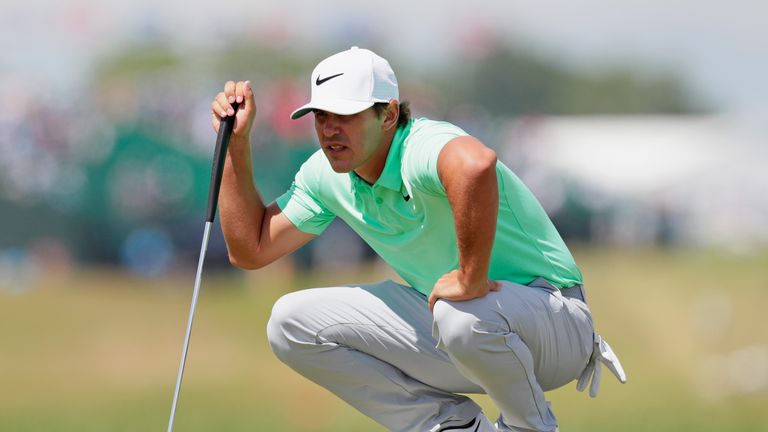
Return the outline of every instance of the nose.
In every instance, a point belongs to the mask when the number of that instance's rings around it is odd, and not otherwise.
[[[339,131],[337,118],[334,115],[329,113],[326,117],[323,123],[322,127],[324,136],[329,138],[335,136]]]

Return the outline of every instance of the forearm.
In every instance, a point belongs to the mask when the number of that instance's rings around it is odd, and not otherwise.
[[[486,287],[490,263],[490,256],[495,236],[498,208],[498,189],[496,173],[496,154],[472,137],[460,137],[449,142],[441,153],[438,162],[438,170],[454,215],[459,263],[458,276],[460,284],[470,290],[478,290],[478,293],[470,292],[468,296],[481,293]]]
[[[259,246],[265,209],[265,205],[253,181],[252,159],[249,141],[232,139],[225,162],[220,193],[220,217],[222,229],[231,261],[236,264],[240,263],[245,267],[249,267]]]
[[[456,186],[451,203],[454,213],[459,261],[459,278],[463,285],[469,287],[482,286],[488,279],[491,252],[495,236],[498,210],[498,189],[495,167],[486,167],[470,176]]]

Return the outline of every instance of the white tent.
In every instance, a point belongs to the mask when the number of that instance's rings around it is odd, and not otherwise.
[[[550,210],[557,207],[551,204],[558,188],[555,179],[570,184],[575,184],[598,199],[587,203],[590,207],[615,206],[625,210],[616,212],[611,223],[624,229],[630,213],[646,213],[657,219],[661,210],[671,217],[681,240],[698,244],[768,244],[768,122],[720,116],[593,116],[589,117],[549,117],[521,119],[511,123],[500,153],[503,160],[513,166]],[[636,224],[658,223],[641,216]],[[543,172],[547,180],[540,180]]]

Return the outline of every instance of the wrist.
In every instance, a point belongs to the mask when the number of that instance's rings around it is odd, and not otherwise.
[[[458,279],[461,285],[465,287],[470,293],[475,294],[479,294],[484,292],[487,288],[488,279],[486,274],[475,272],[468,272],[461,269],[459,271]]]
[[[233,136],[230,141],[228,150],[229,156],[235,160],[240,161],[244,161],[250,163],[251,155],[251,144],[250,139],[246,138],[237,138]]]
[[[250,138],[247,136],[238,136],[233,134],[231,137],[229,147],[234,148],[240,150],[250,149]]]

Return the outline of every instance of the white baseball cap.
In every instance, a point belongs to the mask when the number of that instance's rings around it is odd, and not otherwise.
[[[293,112],[290,118],[297,119],[315,109],[322,110],[341,115],[348,115],[358,113],[380,102],[388,103],[392,99],[399,100],[399,91],[396,77],[388,61],[371,51],[354,46],[350,49],[333,55],[320,62],[313,71],[311,77],[311,101]]]

